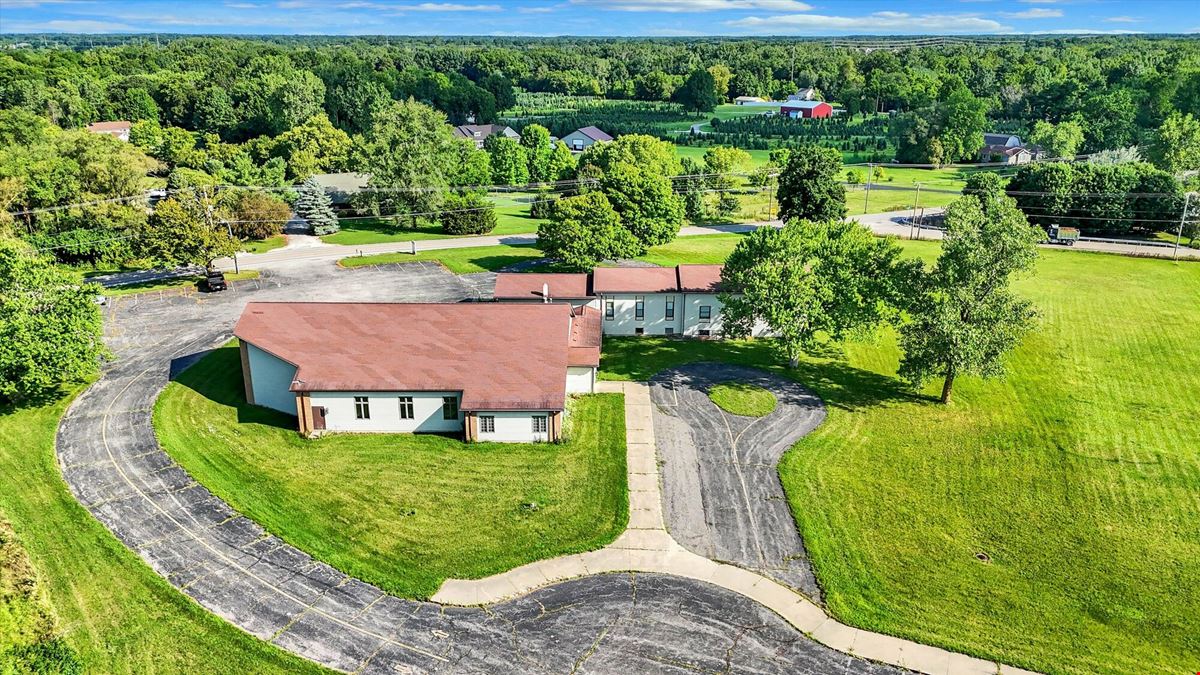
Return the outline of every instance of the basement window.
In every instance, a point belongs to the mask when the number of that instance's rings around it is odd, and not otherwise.
[[[548,421],[546,416],[532,416],[532,431],[535,433],[546,433],[547,431]]]
[[[354,396],[355,413],[356,419],[370,419],[369,398],[365,396]]]
[[[495,433],[495,416],[479,416],[479,433]]]

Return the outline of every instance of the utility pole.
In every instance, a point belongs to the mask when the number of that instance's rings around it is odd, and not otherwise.
[[[1189,192],[1185,196],[1185,202],[1179,225],[1177,231],[1177,236],[1173,253],[1173,260],[1177,259],[1179,247],[1180,247],[1182,231],[1184,224],[1186,221],[1191,199],[1193,193]]]
[[[868,163],[868,178],[865,191],[864,208],[864,214],[869,213],[869,200],[872,183],[874,166],[872,163]]]
[[[910,240],[912,239],[913,229],[913,225],[916,223],[920,190],[921,185],[919,181],[915,183],[916,189],[916,193],[914,198],[914,202],[912,214],[910,221]]]
[[[768,199],[768,221],[773,220],[773,202],[774,192],[772,184],[773,178],[769,176],[767,181]]]
[[[235,249],[232,255],[233,260],[235,267],[235,274],[239,274],[240,272],[238,260],[237,255],[237,250]],[[227,232],[231,240],[233,239],[233,235],[231,225],[229,221],[225,221]]]

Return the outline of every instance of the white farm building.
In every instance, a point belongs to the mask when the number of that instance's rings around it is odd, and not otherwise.
[[[344,432],[406,432],[461,433],[466,440],[516,442],[559,441],[568,393],[593,393],[600,348],[600,312],[563,303],[513,304],[479,303],[427,304],[387,303],[287,303],[253,302],[248,304],[233,332],[239,337],[246,401],[297,416],[300,433],[307,435],[324,430]]]

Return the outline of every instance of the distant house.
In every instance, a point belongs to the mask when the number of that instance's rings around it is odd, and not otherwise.
[[[743,105],[768,102],[764,98],[755,96],[739,96],[733,99],[736,105]]]
[[[794,94],[788,95],[787,100],[790,101],[813,101],[816,97],[816,90],[810,86],[799,90]]]
[[[315,174],[311,177],[323,187],[324,191],[330,196],[333,205],[343,205],[348,204],[353,194],[363,191],[368,185],[371,175],[362,173],[346,172],[340,173]]]
[[[1039,158],[1041,154],[1041,148],[1037,146],[1025,146],[1019,136],[1010,134],[996,133],[983,133],[983,145],[978,152],[978,161],[982,163],[993,163],[1022,164],[1031,162]]]
[[[1023,145],[1020,137],[1016,135],[996,133],[983,133],[983,142],[984,146],[992,146],[1019,147]]]
[[[116,138],[122,141],[129,141],[132,123],[129,121],[107,121],[105,122],[98,122],[87,125],[86,129],[89,133],[108,135]]]
[[[791,100],[780,107],[780,114],[794,119],[805,118],[827,118],[833,115],[833,107],[824,101],[799,101]]]
[[[468,441],[532,442],[560,440],[568,393],[593,393],[601,346],[601,314],[593,308],[577,309],[563,303],[391,303],[248,302],[233,332],[239,338],[246,401],[297,417],[299,431],[306,436],[320,431],[444,433],[460,434]]]
[[[477,148],[482,148],[486,139],[492,135],[499,134],[515,140],[520,138],[519,134],[509,127],[504,125],[489,124],[485,125],[466,124],[454,127],[454,135],[457,137],[470,139],[474,141]]]
[[[613,137],[594,126],[587,126],[572,132],[561,139],[571,151],[579,152],[596,143],[601,142],[610,142],[614,140]]]

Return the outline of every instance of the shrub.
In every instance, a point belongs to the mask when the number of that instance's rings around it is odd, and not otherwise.
[[[280,234],[284,226],[291,216],[291,210],[282,199],[262,191],[245,191],[238,196],[233,206],[233,215],[232,230],[235,236],[244,239],[263,239]]]
[[[547,191],[541,191],[535,195],[534,199],[530,204],[530,217],[537,219],[546,219],[550,218],[555,204],[558,200],[557,196]]]
[[[494,207],[488,200],[474,193],[447,196],[443,204],[443,211],[439,218],[444,233],[455,235],[471,235],[486,234],[494,229],[497,221]]]

